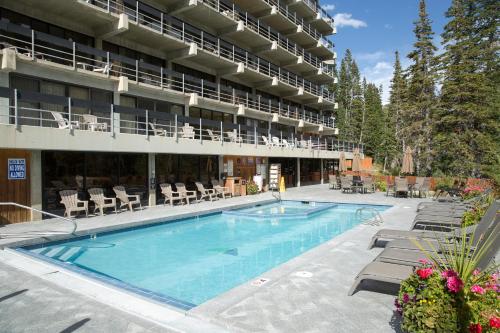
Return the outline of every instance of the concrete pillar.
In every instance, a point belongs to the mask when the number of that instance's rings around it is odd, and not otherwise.
[[[218,158],[218,174],[215,178],[219,180],[220,183],[222,181],[221,176],[221,175],[224,171],[224,165],[223,167],[224,159],[224,155],[219,155]],[[220,185],[224,186],[223,184]]]
[[[320,169],[321,179],[320,177],[321,181],[321,184],[324,184],[324,168],[323,159],[320,159]]]
[[[185,117],[189,117],[189,102],[186,102],[184,105],[184,115]]]
[[[31,152],[29,176],[30,182],[30,195],[31,207],[37,209],[42,210],[42,165],[41,150],[33,150]],[[31,211],[31,221],[42,220],[42,214],[38,212]]]
[[[148,195],[148,205],[151,206],[156,206],[156,181],[155,164],[155,160],[156,154],[154,153],[148,153],[148,188],[149,186]]]
[[[297,184],[296,182],[298,188],[299,187],[301,186],[300,177],[301,179],[300,166],[300,158],[297,158]]]

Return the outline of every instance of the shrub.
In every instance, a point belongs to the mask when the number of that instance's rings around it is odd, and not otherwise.
[[[441,179],[440,177],[435,186],[435,190],[437,191],[439,190],[444,191],[448,191],[451,189],[452,189],[454,181],[453,178],[449,177],[442,177]]]
[[[375,186],[378,191],[382,192],[386,192],[387,188],[387,184],[386,181],[382,180],[378,180],[380,181],[376,181]]]
[[[481,205],[477,205],[470,210],[465,212],[462,218],[462,226],[465,227],[477,224],[481,219],[485,212],[485,210]]]
[[[247,185],[247,193],[250,195],[254,195],[258,193],[259,189],[257,185],[253,182],[249,182]]]
[[[478,186],[470,186],[466,188],[465,188],[463,192],[462,193],[462,198],[465,200],[470,199],[476,197],[480,195],[484,192],[484,189],[482,187]]]

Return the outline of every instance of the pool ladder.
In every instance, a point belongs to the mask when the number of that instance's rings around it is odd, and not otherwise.
[[[274,198],[280,202],[282,201],[281,194],[281,192],[279,191],[276,192],[278,194],[275,194],[275,192],[276,191],[271,190],[271,193]]]
[[[355,216],[360,218],[361,220],[364,211],[372,212],[371,213],[371,217],[363,221],[363,224],[369,225],[376,226],[382,225],[384,222],[380,213],[380,212],[373,208],[369,207],[361,207],[356,210],[355,215]]]

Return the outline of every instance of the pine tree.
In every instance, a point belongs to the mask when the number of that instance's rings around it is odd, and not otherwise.
[[[478,177],[486,175],[499,177],[498,123],[499,119],[498,98],[498,60],[494,53],[498,51],[498,33],[491,18],[496,16],[498,22],[498,14],[490,11],[495,5],[489,0],[454,0],[446,15],[450,20],[445,27],[442,37],[445,51],[440,60],[443,71],[443,83],[441,94],[440,107],[435,117],[436,147],[436,167],[446,173],[457,175]]]
[[[363,125],[365,149],[365,153],[373,157],[375,162],[383,162],[385,155],[385,150],[384,143],[386,117],[385,117],[382,106],[381,92],[381,88],[377,88],[374,84],[370,83],[365,85],[364,93],[365,115],[365,120]]]
[[[401,152],[405,144],[408,139],[405,135],[407,131],[404,131],[405,125],[403,116],[405,112],[404,111],[407,106],[406,93],[407,95],[407,86],[400,60],[399,52],[395,51],[395,58],[393,77],[391,81],[389,105],[387,109],[387,115],[389,123],[386,128],[394,130],[388,133],[388,135],[392,136],[394,140],[392,140],[398,147],[393,147],[397,149],[399,146]]]
[[[408,70],[408,75],[409,79],[407,96],[409,103],[403,116],[405,124],[405,136],[409,137],[412,141],[406,143],[414,147],[415,152],[415,163],[417,174],[431,175],[432,171],[432,119],[433,113],[436,103],[435,89],[436,85],[435,52],[437,49],[433,43],[433,32],[431,26],[431,22],[426,11],[426,5],[424,0],[420,0],[419,7],[419,18],[415,23],[414,31],[416,38],[414,45],[414,50],[407,56],[412,62]]]

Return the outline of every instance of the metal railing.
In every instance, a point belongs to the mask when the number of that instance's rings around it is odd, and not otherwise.
[[[164,68],[108,52],[64,40],[59,41],[66,46],[55,45],[58,39],[51,36],[21,27],[8,24],[17,28],[9,30],[9,32],[19,33],[23,31],[30,36],[27,40],[22,40],[23,36],[16,38],[6,34],[0,33],[0,38],[6,46],[10,45],[20,57],[35,61],[52,62],[70,67],[75,70],[84,71],[91,73],[117,77],[124,76],[133,82],[159,88],[185,93],[196,93],[201,97],[254,109],[262,112],[277,113],[281,116],[304,121],[329,127],[333,127],[333,119],[284,103],[277,102],[245,92]],[[0,30],[6,23],[0,22]],[[47,42],[46,36],[50,36],[51,42]]]
[[[235,63],[243,63],[245,67],[253,70],[270,77],[278,77],[280,81],[298,88],[303,87],[306,91],[327,98],[331,97],[322,93],[323,87],[302,78],[295,74],[269,62],[219,38],[196,28],[164,13],[159,11],[157,12],[158,18],[139,10],[139,2],[135,2],[137,7],[133,8],[113,0],[92,0],[88,5],[100,8],[108,12],[116,14],[126,14],[132,22],[134,22],[155,32],[172,37],[184,43],[194,43],[201,49],[209,53]]]
[[[18,129],[22,126],[47,127],[56,130],[64,130],[70,133],[77,131],[85,131],[97,133],[108,133],[112,138],[118,134],[135,135],[148,138],[154,136],[177,143],[183,140],[193,140],[201,143],[208,141],[223,145],[227,143],[233,143],[241,145],[265,146],[271,149],[299,149],[352,152],[356,148],[363,150],[362,146],[347,142],[343,142],[331,137],[308,136],[291,132],[278,131],[271,128],[262,129],[256,126],[250,126],[206,119],[182,116],[159,110],[153,111],[116,105],[43,94],[31,92],[23,92],[6,88],[0,88],[0,97],[10,97],[12,105],[0,107],[0,123],[13,125]]]
[[[0,206],[14,206],[19,208],[26,209],[32,211],[37,212],[44,215],[63,220],[69,222],[73,225],[73,228],[70,234],[75,235],[76,229],[77,229],[77,225],[75,221],[73,219],[64,217],[51,213],[31,207],[23,205],[13,202],[0,202]],[[10,236],[19,236],[19,234],[10,233],[8,234],[4,233],[0,233],[0,238],[1,238],[7,235]]]

